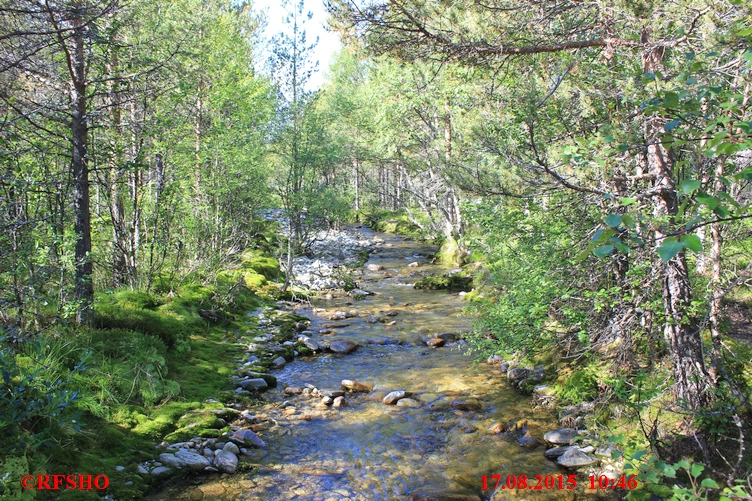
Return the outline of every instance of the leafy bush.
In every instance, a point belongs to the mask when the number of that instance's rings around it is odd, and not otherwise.
[[[0,383],[0,436],[3,447],[0,451],[3,455],[10,454],[17,455],[38,447],[52,439],[54,431],[64,424],[71,423],[75,417],[63,412],[79,398],[79,392],[74,389],[74,378],[84,371],[88,353],[71,368],[66,368],[65,355],[60,353],[66,349],[66,344],[59,342],[48,342],[44,339],[24,343],[18,353],[5,343],[5,339],[0,339],[0,366],[2,370],[2,379]]]

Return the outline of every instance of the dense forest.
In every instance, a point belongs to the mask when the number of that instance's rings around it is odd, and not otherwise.
[[[43,493],[18,491],[19,475],[35,471],[107,471],[134,449],[174,432],[181,415],[224,391],[234,354],[218,342],[244,312],[267,302],[304,296],[293,284],[293,258],[308,252],[315,230],[363,222],[440,244],[437,257],[473,276],[475,288],[467,297],[476,328],[467,336],[473,357],[505,354],[550,367],[554,405],[589,405],[591,426],[607,429],[653,489],[629,493],[636,499],[751,499],[752,351],[752,187],[752,7],[743,1],[611,2],[484,0],[328,0],[329,22],[344,41],[320,90],[307,85],[315,68],[304,3],[286,5],[288,32],[272,39],[270,60],[259,62],[263,18],[250,3],[227,0],[0,0],[0,490],[2,499],[26,499]],[[139,499],[149,483],[122,488],[115,499]],[[281,208],[289,231],[264,214]]]

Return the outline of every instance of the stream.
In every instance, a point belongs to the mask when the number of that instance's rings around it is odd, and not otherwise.
[[[181,485],[149,497],[153,500],[275,500],[330,501],[347,500],[386,501],[410,499],[487,500],[493,495],[491,475],[566,475],[571,474],[543,456],[544,446],[531,449],[521,447],[517,439],[526,431],[541,442],[545,432],[558,426],[553,413],[531,409],[530,398],[512,389],[498,367],[472,361],[461,340],[434,349],[421,339],[447,333],[458,336],[471,330],[471,319],[461,315],[465,300],[455,292],[414,290],[412,283],[428,274],[442,274],[449,269],[430,264],[427,257],[437,250],[429,245],[359,228],[366,237],[384,241],[366,263],[379,271],[360,268],[356,277],[359,287],[374,294],[358,300],[343,294],[316,300],[296,312],[311,319],[311,338],[319,342],[347,339],[360,345],[350,354],[325,353],[295,359],[274,373],[280,384],[262,395],[268,404],[250,410],[277,423],[260,432],[269,448],[252,450],[242,461],[254,467],[231,475],[203,476],[199,485]],[[285,393],[286,387],[340,389],[343,378],[373,385],[372,393],[347,393],[342,408],[325,407],[311,395]],[[492,499],[594,499],[580,488],[575,491],[551,490],[497,493]],[[405,390],[420,407],[385,405],[381,399],[392,390]],[[499,422],[513,431],[492,435],[488,429]],[[351,318],[331,320],[333,313],[346,311]],[[444,497],[418,497],[422,493],[441,493]],[[483,490],[482,476],[486,475],[491,489]],[[579,485],[585,484],[587,477],[579,476]]]

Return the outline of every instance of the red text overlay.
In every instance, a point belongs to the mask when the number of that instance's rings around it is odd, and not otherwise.
[[[27,490],[42,490],[49,491],[72,490],[92,491],[95,490],[101,491],[106,489],[109,485],[109,480],[107,476],[103,474],[96,475],[90,474],[45,474],[29,475],[31,474],[22,476],[20,482],[22,489]]]

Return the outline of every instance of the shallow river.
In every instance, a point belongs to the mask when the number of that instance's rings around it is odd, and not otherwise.
[[[470,320],[462,315],[463,297],[445,292],[416,290],[411,286],[419,277],[448,271],[428,263],[426,256],[436,249],[389,235],[368,233],[385,241],[367,264],[382,265],[384,270],[370,272],[364,267],[357,278],[359,287],[375,294],[356,301],[346,296],[318,300],[298,312],[310,318],[315,340],[351,339],[361,346],[350,355],[325,354],[299,358],[275,373],[280,385],[263,396],[270,404],[252,411],[272,418],[277,424],[260,433],[269,445],[268,450],[253,450],[254,456],[243,460],[255,466],[254,471],[203,478],[201,484],[166,490],[151,499],[292,500],[317,501],[351,500],[380,501],[404,500],[416,492],[464,493],[488,500],[493,492],[483,489],[482,476],[501,475],[565,475],[569,473],[543,457],[543,446],[529,451],[516,443],[521,431],[491,435],[487,430],[495,423],[521,424],[539,441],[545,432],[557,427],[553,414],[531,410],[529,398],[510,388],[496,366],[474,362],[456,342],[440,348],[428,348],[420,338],[444,333],[461,334],[471,330]],[[321,389],[339,389],[344,378],[374,385],[374,393],[346,394],[346,406],[339,409],[317,410],[318,397],[285,395],[284,388],[309,384]],[[521,493],[498,493],[494,499],[587,499],[582,491],[545,490]],[[386,405],[380,401],[385,392],[400,389],[411,393],[422,403],[419,409]],[[357,311],[355,317],[335,322],[329,318],[335,311]],[[326,335],[318,334],[325,324],[345,325]],[[473,410],[457,410],[459,404],[468,404]],[[417,260],[419,267],[407,267]]]

